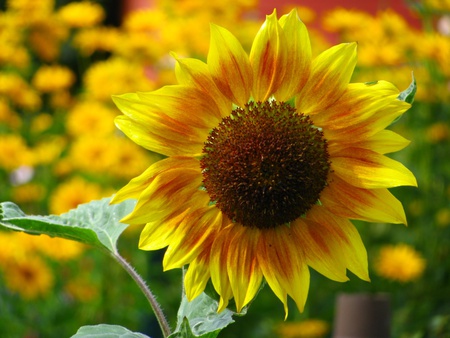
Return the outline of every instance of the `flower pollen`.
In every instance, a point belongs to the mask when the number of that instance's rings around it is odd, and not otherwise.
[[[286,102],[266,101],[264,102],[250,102],[243,108],[238,107],[228,116],[222,119],[219,125],[211,131],[204,145],[201,163],[204,187],[217,207],[232,220],[246,226],[264,229],[286,224],[305,214],[319,199],[320,194],[326,185],[330,166],[327,144],[322,132],[314,126],[309,117],[298,112]]]

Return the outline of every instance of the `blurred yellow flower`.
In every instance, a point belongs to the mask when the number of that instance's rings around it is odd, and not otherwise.
[[[63,151],[65,147],[67,142],[63,135],[59,136],[51,136],[44,138],[38,143],[34,146],[32,150],[32,154],[34,159],[33,163],[36,165],[43,165],[52,163],[60,156]]]
[[[50,237],[45,235],[41,235],[38,243],[39,245],[37,249],[44,254],[50,258],[54,260],[61,261],[65,261],[69,260],[74,259],[80,256],[87,247],[87,246],[79,242],[74,241],[66,239],[54,237]]]
[[[136,144],[125,138],[114,138],[109,146],[115,150],[114,164],[110,169],[111,174],[119,178],[130,179],[141,173],[153,163],[161,159],[160,155],[155,153],[150,152],[136,145]]]
[[[63,26],[55,17],[54,15],[50,15],[34,23],[29,29],[29,33],[28,38],[31,49],[35,52],[40,59],[46,62],[54,62],[59,56],[61,44],[68,35],[67,27]]]
[[[103,51],[110,52],[114,50],[121,42],[120,40],[121,34],[117,28],[113,27],[106,27],[102,26],[100,27],[95,27],[83,29],[77,32],[74,38],[74,46],[80,50],[83,55],[90,55],[96,51]]]
[[[74,278],[68,281],[65,287],[66,292],[75,299],[82,302],[88,302],[94,300],[99,294],[99,289],[94,285],[92,281],[89,280],[90,275],[85,273]]]
[[[38,0],[40,1],[32,0],[7,0],[7,9],[20,16],[23,22],[32,22],[37,19],[45,17],[52,13],[54,6],[54,0]]]
[[[78,2],[71,2],[64,6],[60,8],[58,12],[59,18],[69,26],[74,28],[89,27],[93,26],[102,22],[105,17],[105,13],[103,7],[99,4],[89,1],[82,1]]]
[[[442,122],[437,122],[427,127],[425,131],[426,139],[431,143],[436,143],[448,140],[450,136],[450,127],[448,123]]]
[[[0,168],[3,168],[7,170],[13,170],[23,165],[33,165],[33,157],[31,152],[29,148],[24,140],[20,135],[16,134],[7,134],[5,135],[0,135]]]
[[[24,258],[9,261],[3,268],[3,273],[6,286],[12,291],[19,293],[24,299],[33,299],[48,294],[52,289],[54,282],[54,280],[52,272],[46,263],[38,256],[32,255]]]
[[[42,200],[44,196],[45,192],[45,188],[41,184],[35,183],[29,183],[17,186],[12,188],[12,198],[16,203],[20,204],[24,203],[28,203]]]
[[[318,319],[309,319],[304,321],[296,322],[285,322],[281,324],[277,327],[278,337],[281,338],[320,338],[325,337],[329,330],[329,324],[325,321]]]
[[[436,222],[439,227],[446,227],[450,225],[450,208],[442,208],[437,212],[435,216]]]
[[[18,129],[22,124],[22,122],[18,114],[10,108],[9,104],[5,98],[4,97],[0,97],[0,123],[8,126],[13,129]]]
[[[70,135],[77,136],[86,135],[103,136],[114,133],[116,129],[114,123],[114,119],[117,114],[115,110],[102,103],[97,101],[90,100],[88,101],[80,101],[68,112],[66,126],[67,130]]]
[[[52,214],[59,214],[64,213],[76,207],[81,204],[104,197],[100,186],[94,183],[90,183],[79,177],[76,177],[62,183],[54,190],[50,199],[50,203],[49,207]]]
[[[426,266],[426,262],[419,252],[418,252],[412,247],[406,244],[398,244],[396,245],[387,245],[382,247],[375,262],[374,268],[377,274],[387,279],[402,282],[408,282],[419,278],[422,274]]]
[[[72,86],[75,81],[75,75],[70,68],[64,66],[56,65],[49,66],[43,65],[36,72],[33,77],[32,82],[33,86],[42,93],[46,93],[55,92],[67,89]]]
[[[144,66],[119,58],[110,58],[110,59],[93,64],[85,73],[84,82],[87,93],[89,95],[94,99],[102,101],[110,101],[111,95],[123,93],[130,91],[147,91],[154,87],[151,80],[146,76]]]
[[[113,137],[96,137],[91,135],[77,138],[72,144],[69,152],[69,156],[75,169],[91,173],[106,174],[111,168],[115,162],[116,150],[111,147],[111,144]]]

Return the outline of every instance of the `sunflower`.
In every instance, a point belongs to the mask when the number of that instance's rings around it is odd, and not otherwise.
[[[264,280],[283,303],[287,317],[288,294],[302,312],[308,293],[311,267],[330,279],[341,282],[348,280],[347,269],[363,280],[369,280],[366,250],[357,231],[349,219],[381,222],[406,223],[403,206],[386,188],[404,185],[417,185],[413,174],[400,163],[383,155],[403,148],[410,142],[385,128],[411,106],[398,99],[399,91],[389,82],[349,83],[356,63],[356,43],[336,45],[312,59],[308,31],[294,10],[278,19],[275,10],[265,21],[255,38],[249,56],[229,30],[211,24],[211,41],[206,63],[196,59],[175,57],[178,83],[152,92],[130,93],[112,97],[124,115],[116,117],[116,125],[132,140],[143,147],[166,156],[119,190],[113,199],[114,204],[129,198],[139,199],[135,209],[121,221],[131,224],[146,224],[141,234],[139,247],[144,250],[155,250],[167,247],[163,261],[164,270],[188,266],[184,280],[186,295],[191,300],[203,292],[209,279],[220,297],[218,311],[224,310],[233,297],[238,312],[253,299]]]

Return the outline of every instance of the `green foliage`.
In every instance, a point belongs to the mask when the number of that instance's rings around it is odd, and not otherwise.
[[[109,205],[110,198],[105,198],[98,201],[93,201],[86,204],[82,204],[77,208],[58,216],[55,215],[43,216],[26,215],[17,205],[11,202],[4,202],[0,204],[0,224],[13,230],[23,231],[32,234],[44,234],[54,237],[59,237],[80,242],[113,252],[115,252],[117,241],[121,233],[125,230],[127,226],[119,222],[121,218],[130,213],[135,203],[134,201],[127,201],[123,203],[115,205]]]
[[[150,338],[145,335],[140,333],[132,332],[121,326],[114,325],[100,324],[101,325],[89,326],[84,326],[79,329],[76,334],[71,337],[74,338],[96,338],[100,337],[117,338]]]
[[[414,102],[414,98],[417,91],[417,86],[414,74],[412,74],[412,81],[408,88],[403,91],[399,94],[398,99],[406,102],[411,104]]]
[[[217,313],[218,302],[204,293],[202,294],[190,302],[189,302],[184,295],[177,316],[177,327],[174,333],[168,337],[173,338],[192,338],[196,337],[205,338],[215,338],[223,328],[234,322],[232,317],[235,313],[228,309],[226,309],[220,313]]]

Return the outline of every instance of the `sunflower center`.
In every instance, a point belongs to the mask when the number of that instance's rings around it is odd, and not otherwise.
[[[243,108],[238,107],[215,128],[211,132],[205,143],[201,163],[204,187],[217,207],[232,220],[246,226],[261,228],[272,228],[292,221],[306,213],[318,200],[321,192],[326,185],[330,167],[327,144],[322,132],[313,125],[309,117],[299,113],[287,103],[272,101],[250,102]]]

